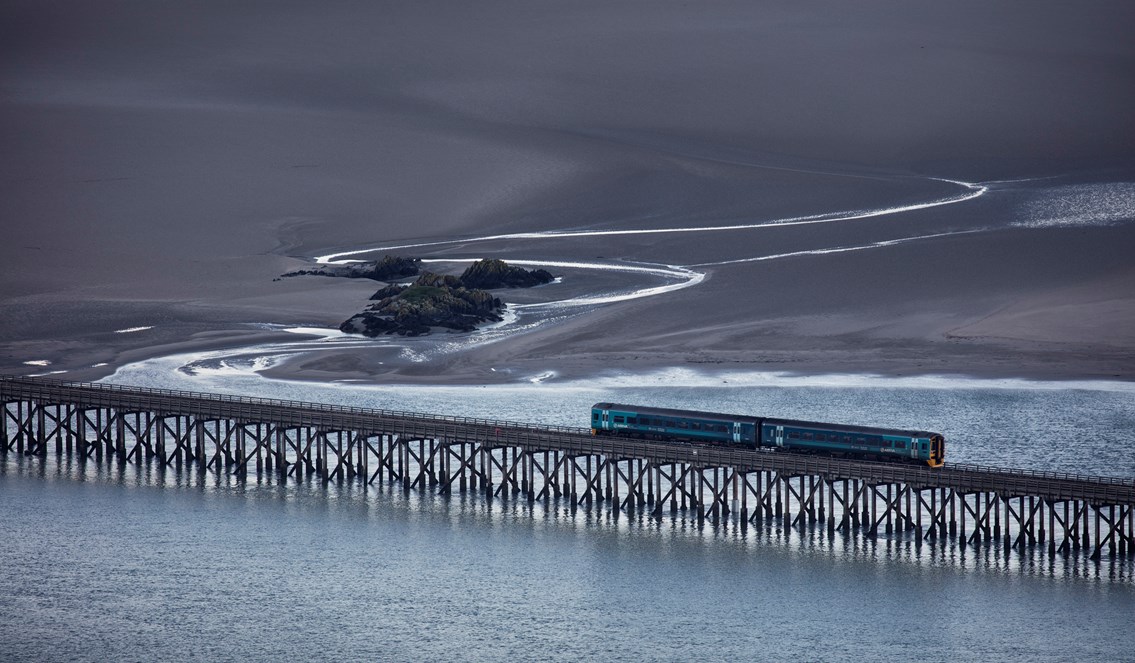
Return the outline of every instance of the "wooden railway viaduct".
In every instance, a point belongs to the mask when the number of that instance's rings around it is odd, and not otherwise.
[[[509,422],[231,396],[24,378],[0,378],[0,454],[63,455],[94,462],[143,463],[228,474],[270,473],[284,481],[324,481],[391,482],[409,489],[449,492],[455,489],[530,500],[570,500],[571,505],[609,504],[611,508],[718,522],[728,518],[746,524],[778,519],[787,526],[869,537],[902,537],[944,545],[999,547],[1006,553],[1046,546],[1050,554],[1123,557],[1135,555],[1135,480],[950,464],[942,469],[776,452],[680,445],[590,435],[589,429],[541,426]]]

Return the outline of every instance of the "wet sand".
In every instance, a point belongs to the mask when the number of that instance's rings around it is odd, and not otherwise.
[[[0,21],[0,221],[0,372],[92,380],[143,357],[295,338],[267,325],[333,327],[360,309],[378,284],[312,277],[274,280],[322,255],[377,246],[431,243],[402,252],[426,258],[496,257],[565,263],[593,261],[681,266],[705,276],[695,287],[573,310],[523,334],[403,363],[365,346],[309,352],[272,366],[269,375],[304,379],[482,383],[553,372],[565,378],[675,366],[816,373],[955,374],[1057,378],[1135,378],[1135,132],[1134,47],[1127,33],[1135,12],[1127,3],[1008,5],[788,7],[747,3],[588,3],[551,7],[489,2],[465,4],[176,7],[126,3],[104,7],[9,2]],[[623,292],[650,284],[639,277],[562,267],[564,282],[536,293],[503,293],[515,304]],[[454,243],[498,234],[582,232]],[[752,227],[802,217],[821,222]]]

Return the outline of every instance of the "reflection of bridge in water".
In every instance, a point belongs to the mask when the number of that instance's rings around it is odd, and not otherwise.
[[[286,481],[387,482],[414,489],[450,492],[455,488],[530,500],[570,500],[571,505],[609,504],[612,508],[718,522],[730,519],[742,524],[775,521],[790,527],[873,538],[879,535],[948,545],[1000,547],[1005,553],[1046,547],[1050,555],[1135,556],[1135,480],[952,465],[936,470],[921,466],[839,459],[777,452],[690,446],[591,436],[589,430],[219,395],[17,378],[0,378],[0,451],[42,456],[52,453],[86,461],[146,464],[244,476],[253,471]]]

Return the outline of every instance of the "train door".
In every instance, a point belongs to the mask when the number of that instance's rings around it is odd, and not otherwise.
[[[942,465],[944,461],[944,439],[938,436],[931,437],[931,458],[929,464],[933,467],[938,467]]]
[[[779,447],[784,447],[784,426],[780,425],[776,427],[775,440],[775,445]]]

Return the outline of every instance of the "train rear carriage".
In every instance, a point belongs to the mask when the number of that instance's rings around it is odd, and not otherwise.
[[[939,434],[926,431],[900,430],[793,420],[763,419],[761,423],[760,446],[778,447],[791,450],[878,457],[923,462],[932,467],[943,466],[945,447],[944,438]]]
[[[591,426],[594,435],[616,435],[641,438],[745,446],[754,448],[758,445],[759,422],[757,418],[726,414],[610,403],[598,403],[593,406]]]

